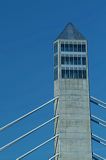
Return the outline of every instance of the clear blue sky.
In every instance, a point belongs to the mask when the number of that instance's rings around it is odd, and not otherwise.
[[[84,35],[88,39],[89,59],[90,89],[90,94],[99,98],[106,101],[106,0],[52,0],[54,1],[46,0],[17,0],[19,1],[11,0],[4,0],[0,2],[0,126],[1,126],[11,121],[25,113],[35,108],[33,107],[39,105],[53,97],[53,41],[57,36],[63,29],[68,22],[72,22]],[[0,154],[0,160],[15,160],[19,156],[34,147],[45,139],[50,138],[53,134],[53,128],[52,124],[46,127],[38,132],[21,141],[12,147],[11,147]],[[23,121],[18,124],[12,128],[4,132],[0,133],[0,146],[4,145],[27,131],[28,131],[45,120],[49,119],[53,114],[53,104],[48,109],[38,113]],[[43,147],[42,150],[38,150],[37,152],[30,155],[26,160],[44,160],[48,159],[50,155],[52,155],[53,151],[52,142],[51,145]],[[106,157],[106,149],[99,145],[95,145],[95,151]],[[93,112],[97,115],[99,115],[106,120],[106,112],[96,109],[94,105]],[[99,129],[95,124],[94,128],[95,132],[99,132],[99,136],[100,135],[106,138],[106,129],[104,134],[99,126]],[[100,151],[97,149],[100,148]]]

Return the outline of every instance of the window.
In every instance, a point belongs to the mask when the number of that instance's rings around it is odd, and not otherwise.
[[[78,57],[78,65],[81,65],[81,57]]]
[[[86,65],[86,57],[82,57],[82,65]]]
[[[77,57],[74,57],[74,65],[77,65]]]
[[[73,79],[73,70],[70,70],[70,79]]]
[[[83,79],[86,79],[86,70],[83,70]]]
[[[58,55],[55,55],[54,58],[54,66],[57,66],[58,64]]]
[[[82,52],[86,52],[86,45],[84,44],[82,44]]]
[[[77,44],[74,44],[74,52],[77,52]]]
[[[61,59],[61,64],[65,64],[65,57],[62,56]]]
[[[81,52],[81,44],[78,44],[78,52]]]
[[[70,64],[70,60],[68,56],[62,56],[61,59],[61,64],[64,65],[64,64],[69,65]]]
[[[54,53],[57,53],[58,51],[58,43],[55,43],[54,46]]]
[[[78,70],[74,70],[74,79],[78,79]]]
[[[69,64],[69,57],[67,55],[66,60],[66,64]]]
[[[64,79],[69,79],[70,78],[69,73],[69,69],[64,70],[66,69],[62,69],[62,73],[61,71],[62,77]]]
[[[68,44],[65,44],[65,51],[68,51]]]
[[[69,51],[73,51],[73,44],[69,44]]]
[[[66,70],[62,69],[62,78],[65,78],[65,71]]]
[[[64,44],[62,42],[61,47],[61,51],[64,51]]]
[[[70,64],[73,65],[73,57],[70,57]]]
[[[67,44],[62,43],[61,46],[61,51],[63,51],[70,52],[68,51],[72,52],[73,50],[73,44],[71,44],[65,43]]]
[[[58,78],[58,68],[55,68],[54,71],[54,80],[57,80]]]
[[[66,74],[65,78],[69,78],[69,69],[66,69]]]
[[[83,78],[82,77],[82,70],[79,70],[79,79]]]

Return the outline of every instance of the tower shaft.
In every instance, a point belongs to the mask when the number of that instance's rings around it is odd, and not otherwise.
[[[79,32],[76,29],[72,24],[68,24],[65,28],[63,32],[62,32],[54,43],[54,96],[59,96],[58,106],[57,107],[56,114],[59,114],[59,118],[57,128],[55,128],[57,133],[59,133],[58,143],[56,138],[55,143],[55,147],[56,153],[59,152],[59,157],[54,159],[57,160],[91,160],[92,158],[91,145],[91,136],[90,119],[89,96],[89,91],[88,68],[88,61],[87,46],[87,42],[83,35]]]

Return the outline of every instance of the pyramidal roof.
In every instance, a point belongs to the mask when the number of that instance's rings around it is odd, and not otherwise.
[[[62,39],[75,40],[85,40],[85,38],[76,28],[72,23],[68,23],[65,27],[64,29],[59,35],[56,40],[58,39]]]

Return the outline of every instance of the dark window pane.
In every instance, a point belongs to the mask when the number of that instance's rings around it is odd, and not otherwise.
[[[81,52],[81,44],[78,44],[78,52]]]
[[[70,45],[68,43],[68,51],[70,51]]]
[[[63,57],[62,55],[61,60],[61,64],[69,64],[69,60],[70,60],[68,56],[67,57]]]
[[[74,52],[77,52],[77,44],[74,44]]]
[[[57,66],[58,64],[58,55],[55,55],[54,58],[54,66]]]
[[[69,57],[66,57],[66,64],[69,64]]]
[[[64,44],[61,44],[61,51],[64,51]]]
[[[74,70],[74,78],[77,79],[78,77],[78,71],[76,70]]]
[[[78,57],[78,65],[81,65],[81,57]]]
[[[69,44],[69,51],[73,51],[73,44]]]
[[[73,57],[70,57],[70,64],[73,65]]]
[[[54,80],[57,80],[58,78],[58,68],[55,68],[54,71]]]
[[[62,73],[62,78],[65,78],[65,70],[62,69],[61,75]]]
[[[82,57],[82,64],[85,65],[86,65],[86,57]]]
[[[82,52],[86,52],[86,45],[84,43],[82,46]]]
[[[77,65],[77,57],[74,57],[74,65]]]
[[[65,57],[61,57],[61,64],[65,64]]]
[[[73,76],[73,70],[70,70],[70,77],[72,80]]]
[[[55,43],[54,46],[54,53],[58,52],[58,43]]]
[[[79,79],[83,78],[82,77],[82,70],[79,70]]]
[[[86,79],[86,70],[83,70],[83,78]]]
[[[69,78],[69,71],[70,70],[66,69],[66,76],[64,77]]]
[[[65,51],[68,51],[68,44],[65,44]]]

